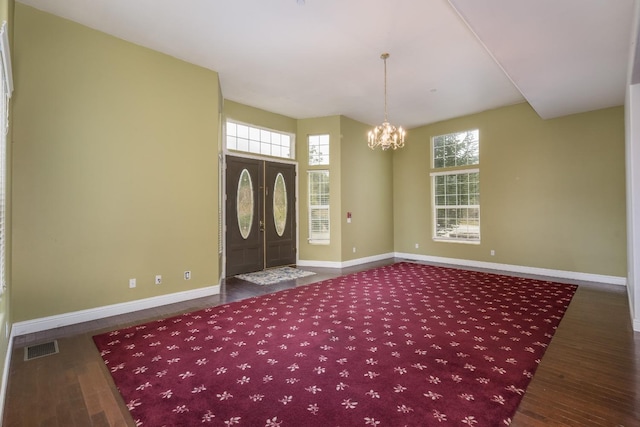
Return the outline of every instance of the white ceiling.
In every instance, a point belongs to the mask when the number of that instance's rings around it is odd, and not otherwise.
[[[344,115],[368,124],[381,123],[384,113],[382,52],[388,52],[388,110],[390,122],[408,128],[520,102],[527,100],[543,119],[623,104],[629,72],[636,0],[229,0],[20,0],[20,2],[218,72],[225,98],[295,118]]]

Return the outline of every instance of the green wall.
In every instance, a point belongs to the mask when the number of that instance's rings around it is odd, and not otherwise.
[[[342,142],[341,147],[342,168],[341,175],[341,203],[342,207],[339,218],[342,223],[342,261],[350,260],[391,253],[394,251],[392,194],[393,190],[393,153],[379,150],[371,150],[367,144],[367,133],[372,127],[342,116],[341,121]],[[347,212],[352,212],[352,223],[346,223]],[[355,246],[356,252],[352,252]]]
[[[17,3],[15,10],[14,112],[13,183],[13,266],[12,321],[21,321],[209,286],[218,284],[218,187],[219,93],[218,74]],[[183,271],[192,270],[192,279],[187,282],[182,279]],[[164,276],[162,285],[153,285],[156,273]],[[137,278],[137,288],[129,289],[128,278]]]
[[[542,121],[528,104],[524,103],[413,129],[408,134],[406,147],[394,154],[394,188],[393,192],[395,245],[397,252],[614,276],[626,277],[625,175],[624,166],[624,118],[622,106]],[[432,225],[430,179],[430,140],[432,136],[478,127],[480,136],[481,224],[482,241],[480,245],[438,242],[432,240]],[[489,254],[493,248],[495,256]]]
[[[252,125],[286,133],[295,134],[297,129],[297,121],[289,117],[239,103],[229,100],[224,100],[224,114],[225,118]]]

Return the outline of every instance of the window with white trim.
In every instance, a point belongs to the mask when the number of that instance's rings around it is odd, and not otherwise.
[[[309,165],[313,166],[316,165],[329,165],[329,135],[308,135],[308,151]]]
[[[2,295],[6,289],[7,285],[6,268],[6,217],[7,173],[7,138],[9,126],[9,100],[12,94],[13,86],[7,24],[5,20],[2,25],[0,32],[0,72],[1,76],[0,93],[0,295]]]
[[[226,149],[245,152],[262,155],[290,159],[294,158],[293,142],[294,140],[293,135],[239,123],[227,120],[226,125]]]
[[[309,218],[309,243],[316,244],[330,244],[330,208],[329,201],[330,197],[329,174],[329,170],[313,170],[308,172],[309,194],[308,206]]]
[[[472,243],[480,243],[480,196],[479,143],[479,131],[476,129],[432,137],[432,156],[433,160],[431,178],[432,182],[433,230],[433,240]]]

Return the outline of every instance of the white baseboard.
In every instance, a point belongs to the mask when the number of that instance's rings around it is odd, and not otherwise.
[[[395,257],[394,253],[389,253],[372,256],[360,258],[352,260],[342,262],[309,260],[298,260],[296,265],[299,266],[315,267],[334,268],[345,268],[391,258]]]
[[[343,268],[350,267],[362,264],[388,259],[394,257],[394,253],[383,254],[356,259],[343,262],[342,265]]]
[[[131,312],[160,306],[192,299],[220,294],[220,284],[203,288],[153,297],[134,301],[100,307],[14,323],[11,330],[10,343],[17,336],[56,328]],[[305,260],[299,260],[297,265],[302,266],[337,268],[344,268],[395,257],[410,260],[447,264],[543,276],[626,286],[626,277],[610,276],[593,274],[495,263],[396,252],[367,257],[341,262]],[[634,322],[634,330],[638,327]]]
[[[298,260],[297,265],[301,266],[335,268],[343,268],[391,258],[400,258],[410,260],[429,262],[495,270],[509,272],[535,275],[556,278],[560,278],[583,281],[611,284],[615,285],[626,286],[627,282],[625,277],[603,275],[532,267],[460,259],[440,257],[408,253],[396,252],[351,260],[343,262],[307,260]]]
[[[601,275],[595,274],[548,269],[515,265],[485,262],[469,260],[439,257],[407,253],[402,253],[396,252],[394,257],[410,260],[447,264],[477,268],[489,269],[502,271],[535,275],[550,277],[610,284],[624,286],[626,286],[627,282],[625,277]]]
[[[143,299],[84,310],[19,322],[13,324],[11,336],[11,343],[14,336],[37,332],[99,319],[146,309],[153,308],[178,302],[220,294],[220,284],[202,288]]]
[[[298,260],[296,264],[299,267],[314,267],[331,268],[335,268],[337,269],[342,268],[342,262],[336,261],[338,262],[332,261],[326,261],[304,260]]]

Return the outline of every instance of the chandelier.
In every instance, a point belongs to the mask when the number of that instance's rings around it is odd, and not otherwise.
[[[388,52],[380,55],[384,62],[384,122],[368,132],[368,145],[371,149],[375,149],[377,147],[381,147],[382,150],[402,148],[404,146],[405,130],[400,127],[396,127],[388,122],[387,113],[387,76],[386,61],[389,56]]]

